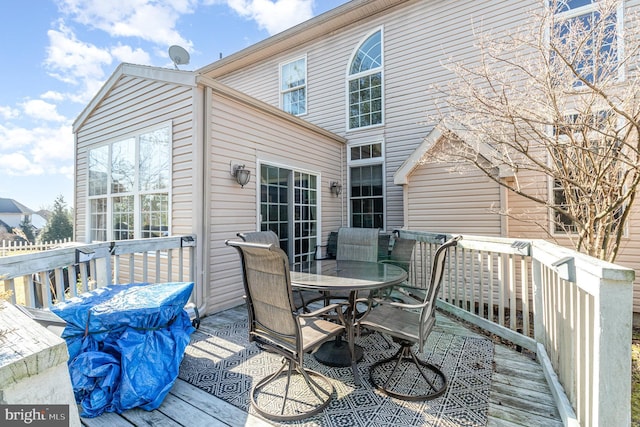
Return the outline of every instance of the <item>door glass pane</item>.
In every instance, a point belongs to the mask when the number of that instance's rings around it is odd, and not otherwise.
[[[295,262],[307,261],[312,259],[316,244],[317,222],[317,177],[309,174],[262,164],[261,169],[262,188],[261,193],[261,228],[276,231],[280,238],[282,249],[289,254],[290,261]],[[295,202],[290,206],[290,200]]]

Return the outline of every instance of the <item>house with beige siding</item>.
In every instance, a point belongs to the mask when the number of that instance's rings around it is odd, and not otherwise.
[[[89,242],[154,237],[169,234],[196,234],[199,241],[196,262],[201,266],[196,279],[199,285],[198,304],[208,310],[218,310],[237,305],[243,294],[236,254],[223,244],[226,239],[234,238],[237,232],[257,230],[262,219],[278,229],[282,245],[302,257],[313,252],[324,227],[334,231],[342,222],[340,200],[330,193],[329,182],[343,182],[344,138],[330,132],[213,80],[190,72],[121,64],[76,122],[76,240]],[[241,187],[231,173],[240,164],[251,171],[250,182]],[[303,230],[295,235],[288,227]]]
[[[242,295],[237,256],[223,244],[237,232],[270,229],[277,232],[292,261],[312,256],[314,248],[340,226],[375,227],[387,232],[404,227],[417,230],[526,238],[547,237],[527,225],[497,214],[505,207],[530,213],[532,208],[479,174],[452,172],[453,167],[428,161],[428,153],[445,142],[435,123],[437,94],[432,88],[452,78],[442,63],[453,57],[467,61],[477,60],[476,36],[479,32],[509,30],[520,25],[528,9],[539,4],[535,1],[417,0],[354,0],[193,72],[121,64],[73,125],[76,139],[75,240],[89,241],[188,233],[197,234],[203,305],[212,312],[240,303]],[[619,263],[635,268],[640,249],[633,218]],[[250,182],[240,187],[231,173],[240,165],[251,172]],[[332,182],[343,188],[339,195],[331,191]],[[640,286],[636,294],[636,311],[640,312]],[[503,179],[510,179],[508,171],[495,170]]]

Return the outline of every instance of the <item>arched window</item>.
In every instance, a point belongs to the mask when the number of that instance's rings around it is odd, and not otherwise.
[[[382,51],[382,31],[378,30],[367,38],[360,46],[352,58],[349,69],[348,94],[348,128],[353,129],[382,124],[383,120],[382,77],[383,56]]]

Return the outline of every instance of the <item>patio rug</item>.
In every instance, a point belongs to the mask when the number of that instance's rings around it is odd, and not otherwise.
[[[393,355],[397,349],[395,343],[391,349],[378,334],[370,334],[357,338],[357,343],[365,349],[364,356],[358,364],[361,386],[354,386],[351,368],[328,367],[317,362],[312,355],[305,355],[305,366],[326,375],[334,384],[336,391],[328,407],[319,414],[300,421],[283,423],[287,425],[342,427],[351,426],[486,426],[493,357],[493,344],[489,339],[457,336],[433,330],[428,340],[425,353],[418,353],[419,357],[441,368],[449,380],[449,385],[444,395],[431,401],[410,402],[386,397],[371,387],[368,380],[368,368],[374,361]],[[253,343],[249,343],[246,319],[214,329],[203,326],[193,334],[180,368],[180,378],[217,397],[247,412],[257,416],[250,404],[248,397],[252,384],[256,381],[275,371],[281,364],[281,357],[261,350]]]

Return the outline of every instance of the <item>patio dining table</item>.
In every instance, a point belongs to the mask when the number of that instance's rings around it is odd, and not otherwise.
[[[356,366],[362,350],[355,345],[355,329],[354,324],[357,313],[355,301],[359,291],[374,290],[398,284],[407,279],[407,274],[405,270],[395,265],[374,262],[323,260],[321,261],[303,262],[291,266],[291,282],[293,287],[302,290],[316,290],[322,292],[330,292],[335,291],[348,292],[347,312],[345,316],[345,323],[347,334],[347,346],[343,345],[340,337],[334,342],[328,342],[322,345],[314,354],[317,360],[327,365],[334,366],[347,366],[351,365],[355,384],[359,385],[360,381]]]

